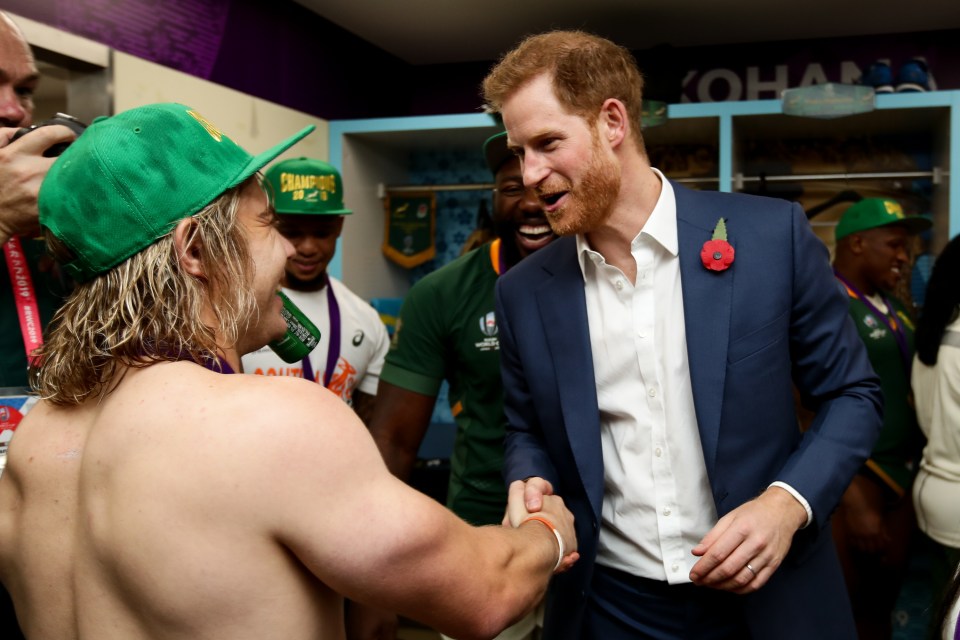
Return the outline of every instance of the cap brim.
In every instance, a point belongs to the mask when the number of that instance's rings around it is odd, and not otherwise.
[[[898,225],[904,227],[910,235],[918,234],[929,229],[933,226],[931,220],[925,216],[915,215],[898,220],[887,225],[886,226]]]
[[[311,133],[316,129],[316,125],[309,125],[297,133],[291,136],[267,150],[254,156],[233,182],[229,188],[235,187],[278,157],[280,155]]]
[[[507,135],[505,131],[488,138],[484,145],[484,151],[486,162],[491,172],[495,175],[506,161],[516,156],[507,146]]]

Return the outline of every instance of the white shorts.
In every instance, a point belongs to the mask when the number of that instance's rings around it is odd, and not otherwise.
[[[929,473],[922,468],[913,484],[913,497],[919,528],[932,539],[943,545],[960,549],[960,499],[960,484]]]

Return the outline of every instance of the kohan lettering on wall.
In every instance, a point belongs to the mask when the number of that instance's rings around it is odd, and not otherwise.
[[[741,69],[723,68],[714,68],[703,71],[694,69],[687,73],[683,80],[681,101],[685,103],[696,102],[718,102],[769,99],[779,99],[783,90],[833,82],[853,85],[862,75],[862,69],[853,61],[845,60],[840,62],[827,65],[817,62],[811,62],[802,67],[791,67],[785,64],[769,66],[747,66]]]

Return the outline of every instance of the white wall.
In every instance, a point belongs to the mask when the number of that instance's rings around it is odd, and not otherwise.
[[[269,102],[121,52],[114,52],[113,66],[114,113],[135,107],[158,102],[178,102],[191,106],[249,152],[256,153],[263,151],[309,124],[317,125],[317,130],[283,154],[280,158],[305,156],[327,160],[329,128],[325,120]]]
[[[345,136],[343,143],[343,170],[345,203],[353,212],[346,220],[338,249],[342,266],[343,280],[356,294],[367,300],[379,297],[404,297],[409,287],[409,272],[383,257],[382,249],[386,216],[383,201],[377,191],[377,184],[406,183],[409,159],[407,153],[383,147],[360,136]]]

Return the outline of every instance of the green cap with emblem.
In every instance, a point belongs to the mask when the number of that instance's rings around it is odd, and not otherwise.
[[[932,224],[928,218],[920,216],[908,216],[904,214],[902,206],[894,200],[885,198],[866,198],[852,205],[846,210],[835,228],[835,240],[839,240],[849,235],[871,229],[895,224],[905,227],[910,234],[915,234],[930,228]]]
[[[99,117],[57,159],[42,184],[39,195],[40,222],[73,253],[73,259],[62,266],[80,283],[111,269],[168,234],[180,220],[196,214],[224,192],[239,185],[316,128],[311,125],[264,152],[253,157],[192,108],[176,103],[159,103],[131,109],[111,117]]]
[[[272,195],[274,207],[278,214],[326,215],[347,215],[353,212],[345,207],[343,200],[343,189],[341,176],[334,166],[324,161],[302,157],[281,161],[268,168],[264,175],[268,191]]]

